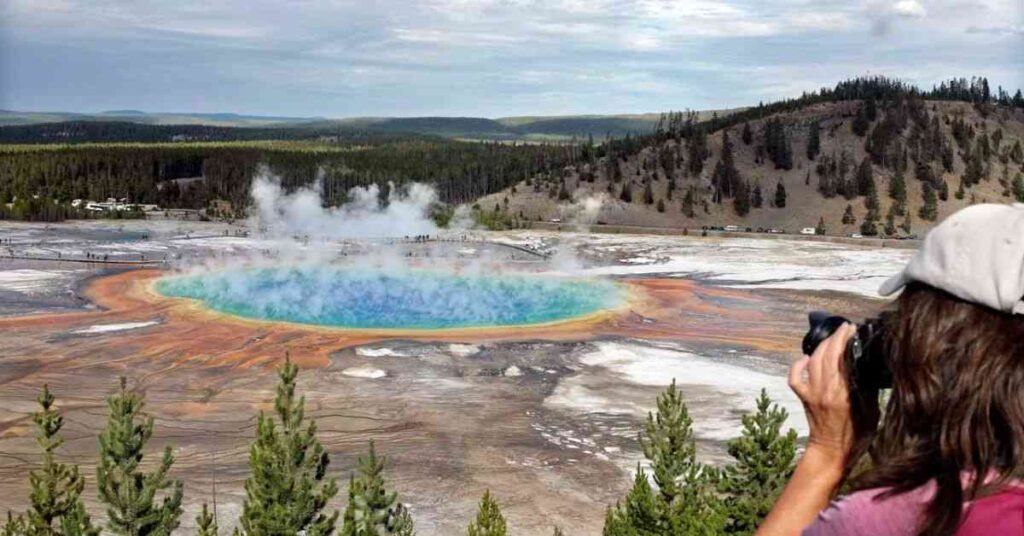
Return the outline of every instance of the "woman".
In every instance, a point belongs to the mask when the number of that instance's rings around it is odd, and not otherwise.
[[[793,476],[756,535],[854,536],[979,535],[1024,535],[1024,243],[1024,205],[976,205],[956,213],[934,229],[904,271],[881,287],[885,296],[903,288],[887,327],[888,361],[894,385],[878,426],[877,406],[851,413],[851,400],[877,400],[876,393],[850,393],[842,365],[847,345],[857,328],[846,324],[818,347],[813,355],[795,362],[788,381],[805,406],[810,432],[807,446]],[[853,491],[830,506],[829,501],[846,480]]]

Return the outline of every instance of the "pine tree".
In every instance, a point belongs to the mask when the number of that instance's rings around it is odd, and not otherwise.
[[[865,196],[869,195],[870,190],[872,190],[874,182],[872,166],[869,158],[865,157],[862,161],[858,169],[856,179],[857,191],[858,195]]]
[[[218,530],[217,522],[213,515],[209,510],[207,504],[203,503],[200,513],[196,516],[197,536],[217,536]]]
[[[886,218],[885,231],[886,236],[893,236],[896,234],[897,230],[895,222],[895,216],[894,205],[891,205]]]
[[[77,467],[58,463],[54,458],[55,451],[62,445],[63,441],[59,434],[64,420],[57,411],[53,409],[54,398],[45,384],[37,400],[42,410],[32,415],[37,433],[36,439],[44,452],[42,469],[30,471],[29,478],[31,488],[30,499],[31,506],[25,517],[26,534],[30,536],[98,536],[100,530],[92,526],[89,516],[85,512],[81,497],[85,482]]]
[[[806,155],[809,160],[815,160],[820,151],[820,122],[816,121],[811,123],[808,138],[806,149]]]
[[[1018,202],[1024,203],[1024,173],[1018,172],[1013,182],[1013,192],[1014,196]]]
[[[694,190],[692,186],[687,189],[687,190],[681,205],[681,209],[684,215],[689,218],[693,218],[695,214],[694,211],[695,199]]]
[[[168,536],[179,524],[183,491],[182,481],[168,479],[168,472],[175,461],[170,446],[165,448],[162,459],[154,472],[145,472],[139,469],[144,457],[143,451],[153,432],[154,418],[144,413],[144,401],[139,395],[128,390],[126,378],[120,377],[120,391],[107,399],[109,413],[106,426],[99,436],[100,449],[97,482],[100,498],[107,506],[108,529],[114,534],[128,536]],[[164,498],[158,503],[157,496],[162,494]]]
[[[958,189],[956,191],[954,195],[957,200],[963,200],[966,194],[965,185],[963,177],[961,177],[959,181]]]
[[[696,461],[696,448],[692,430],[692,421],[674,380],[669,388],[657,398],[657,415],[649,414],[640,442],[645,456],[650,464],[655,487],[651,486],[647,473],[638,465],[633,485],[624,502],[608,509],[603,534],[607,536],[654,536],[682,534],[711,535],[720,533],[726,521],[715,487],[715,470]]]
[[[935,189],[930,182],[925,182],[923,185],[922,198],[923,196],[924,203],[919,211],[919,217],[924,220],[933,221],[937,218],[937,199]]]
[[[566,181],[562,179],[561,184],[559,191],[557,199],[560,201],[566,201],[571,199],[571,196],[567,188]]]
[[[825,235],[827,231],[827,228],[823,217],[820,217],[817,225],[815,229],[815,235]]]
[[[665,204],[663,199],[659,199],[656,206],[658,212],[660,213],[664,213],[666,208]]]
[[[755,183],[751,199],[751,204],[753,208],[761,208],[763,205],[763,194],[761,184],[759,180]]]
[[[967,159],[967,163],[963,178],[963,179],[967,186],[971,186],[980,183],[984,175],[984,163],[982,159],[982,155],[980,150],[974,150]]]
[[[865,108],[865,106],[860,106],[852,123],[852,129],[853,133],[860,137],[864,137],[866,135],[870,125]]]
[[[853,213],[852,206],[851,204],[848,204],[842,218],[842,223],[845,225],[851,225],[856,223],[856,219]]]
[[[753,135],[752,130],[748,122],[744,122],[741,134],[741,139],[745,145],[750,145],[753,139]]]
[[[652,186],[651,181],[646,181],[644,192],[644,202],[646,205],[650,205],[654,203],[654,198]]]
[[[893,199],[897,214],[903,214],[906,209],[906,199],[907,193],[905,180],[902,173],[897,171],[894,176],[890,179],[889,190],[889,197]]]
[[[903,222],[900,227],[906,234],[910,234],[912,229],[912,220],[911,211],[907,210],[906,213],[905,218]]]
[[[24,517],[20,515],[14,516],[9,510],[7,513],[7,518],[0,532],[0,536],[24,536],[27,530],[27,526]]]
[[[626,181],[623,185],[619,198],[622,201],[626,203],[632,203],[632,192],[630,182]]]
[[[487,490],[481,500],[476,518],[468,527],[468,536],[507,536],[507,527],[506,522],[500,511],[500,507]]]
[[[414,528],[411,516],[406,508],[397,499],[397,493],[387,490],[383,476],[386,460],[377,456],[374,442],[371,440],[367,456],[358,459],[358,476],[351,477],[349,488],[349,504],[343,517],[343,527],[340,534],[344,536],[401,536],[412,535]]]
[[[261,412],[258,417],[256,439],[250,451],[250,468],[252,472],[245,484],[246,496],[240,521],[240,533],[246,536],[272,536],[303,532],[308,536],[327,536],[333,533],[338,516],[337,510],[329,515],[323,513],[326,506],[339,489],[335,480],[326,476],[329,460],[328,454],[317,438],[317,428],[314,420],[303,428],[305,399],[296,397],[295,391],[298,368],[286,356],[286,363],[280,368],[274,408],[277,420]]]
[[[786,206],[787,195],[785,187],[780,177],[777,184],[774,207],[779,208],[785,208]]]
[[[558,527],[554,527],[553,536],[565,536],[563,531]]]
[[[752,534],[770,510],[795,468],[797,432],[791,428],[784,435],[781,430],[788,416],[787,411],[772,402],[763,388],[757,402],[757,412],[751,415],[744,415],[742,436],[728,443],[728,452],[737,461],[724,468],[718,489],[725,497],[725,506],[729,519],[725,532],[729,534]]]
[[[750,211],[751,206],[750,191],[748,183],[741,178],[736,185],[736,188],[734,194],[734,208],[738,216],[742,217],[747,215]]]

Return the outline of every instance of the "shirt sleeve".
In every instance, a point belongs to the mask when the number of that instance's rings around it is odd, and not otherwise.
[[[820,513],[814,523],[803,532],[803,536],[915,536],[923,505],[913,492],[880,500],[875,499],[885,490],[864,490],[852,494],[836,501]]]

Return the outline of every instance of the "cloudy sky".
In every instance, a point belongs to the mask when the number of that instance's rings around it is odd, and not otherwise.
[[[461,115],[484,116],[637,112],[734,107],[798,94],[855,75],[884,74],[926,86],[951,76],[988,76],[993,86],[1024,87],[1024,1],[1013,0],[276,0],[0,0],[0,109],[92,112],[115,109],[173,112],[230,112],[288,116]]]

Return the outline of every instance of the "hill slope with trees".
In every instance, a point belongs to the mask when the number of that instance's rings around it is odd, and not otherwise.
[[[687,113],[665,114],[654,134],[581,147],[578,160],[479,200],[479,206],[506,214],[511,222],[545,221],[561,217],[561,205],[590,196],[603,196],[605,200],[597,223],[658,227],[738,226],[742,229],[774,228],[794,232],[807,227],[823,228],[825,234],[902,235],[919,234],[953,211],[972,203],[1024,201],[1024,102],[1019,91],[1013,97],[1004,91],[991,92],[985,79],[957,80],[924,92],[882,77],[843,82],[833,90],[754,108],[726,117],[700,122]]]

